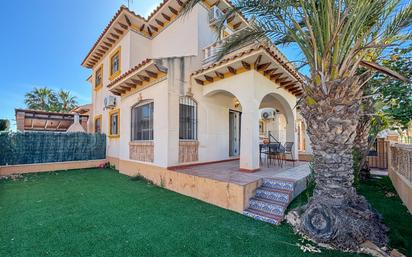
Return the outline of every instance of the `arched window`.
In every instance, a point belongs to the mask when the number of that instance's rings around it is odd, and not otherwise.
[[[197,140],[197,103],[190,97],[185,96],[180,98],[179,107],[179,139],[184,140]]]
[[[138,104],[132,107],[131,114],[131,140],[134,141],[149,140],[153,140],[153,114],[154,102],[146,102],[144,103]]]

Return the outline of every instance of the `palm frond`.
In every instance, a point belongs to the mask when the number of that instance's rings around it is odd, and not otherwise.
[[[380,65],[376,63],[365,61],[361,61],[360,65],[372,69],[389,76],[394,78],[405,82],[409,82],[409,80],[397,72],[390,69],[386,67]]]

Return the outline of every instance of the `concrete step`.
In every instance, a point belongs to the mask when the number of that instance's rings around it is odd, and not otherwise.
[[[249,208],[255,209],[275,215],[283,216],[287,206],[287,204],[285,203],[257,197],[254,197],[249,200]]]
[[[288,190],[293,191],[294,189],[295,181],[289,180],[280,179],[274,178],[265,178],[264,177],[262,186],[275,189]]]
[[[284,203],[289,204],[292,199],[292,191],[288,190],[275,189],[266,187],[260,187],[256,189],[256,197],[267,199]]]
[[[251,208],[247,208],[249,209],[244,210],[243,214],[254,219],[262,221],[276,225],[280,224],[283,219],[283,217],[278,215],[274,215]]]

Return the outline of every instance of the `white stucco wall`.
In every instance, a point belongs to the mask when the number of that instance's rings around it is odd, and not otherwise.
[[[132,30],[130,32],[130,67],[133,67],[139,64],[146,59],[151,59],[153,58],[151,54],[152,50],[152,45],[150,39],[144,37],[136,32]]]
[[[131,109],[134,105],[142,102],[143,101],[148,102],[153,101],[154,105],[153,121],[154,143],[154,164],[157,164],[158,166],[167,167],[167,146],[168,124],[167,114],[168,92],[168,85],[167,80],[163,80],[158,83],[145,89],[138,93],[123,97],[121,97],[120,106],[121,117],[120,136],[119,140],[120,144],[119,153],[118,157],[123,160],[129,160],[129,144],[131,140]],[[140,102],[140,94],[142,98]]]

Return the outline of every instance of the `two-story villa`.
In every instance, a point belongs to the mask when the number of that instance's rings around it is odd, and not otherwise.
[[[185,0],[164,0],[148,18],[144,18],[123,6],[116,13],[81,64],[93,72],[89,79],[93,89],[93,103],[94,131],[108,134],[107,157],[123,173],[130,175],[141,174],[156,180],[151,174],[162,174],[172,167],[229,160],[239,158],[237,170],[251,172],[259,170],[261,166],[260,143],[269,133],[283,144],[287,142],[293,143],[290,158],[297,160],[300,151],[308,150],[308,144],[303,123],[296,109],[297,98],[302,94],[299,84],[302,80],[294,68],[274,46],[255,43],[241,48],[216,61],[214,55],[219,44],[216,23],[219,16],[231,5],[230,1],[206,0],[196,6],[190,13],[182,15],[181,10]],[[228,37],[249,26],[248,20],[239,13],[229,19],[223,37]],[[162,182],[167,184],[172,180],[165,175]],[[241,207],[225,206],[241,212]]]

